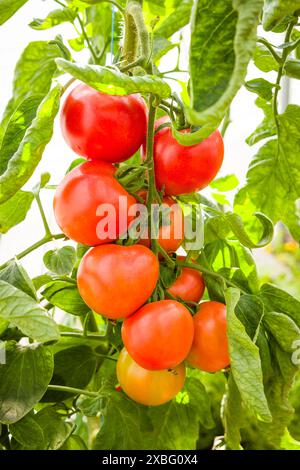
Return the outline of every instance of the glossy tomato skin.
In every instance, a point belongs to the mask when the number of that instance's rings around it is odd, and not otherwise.
[[[172,369],[157,371],[150,371],[143,368],[135,362],[124,348],[121,352],[117,364],[117,377],[122,389],[130,398],[138,403],[148,406],[155,406],[163,404],[171,400],[183,387],[185,379],[185,365],[181,364]]]
[[[177,195],[196,192],[206,187],[214,179],[221,167],[223,161],[224,151],[224,146],[222,137],[218,129],[214,132],[206,139],[202,142],[191,146],[184,146],[178,143],[173,136],[170,128],[166,127],[156,133],[154,141],[154,157],[156,181],[157,187],[160,189],[164,188],[166,195]],[[156,121],[156,128],[161,124],[168,120],[164,117]]]
[[[142,97],[137,94],[122,96],[111,95],[100,92],[80,82],[68,95],[63,106],[61,116],[61,125],[62,133],[67,143],[77,154],[90,159],[98,159],[109,162],[121,162],[131,157],[143,143],[146,135],[147,123],[147,112],[145,103]]]
[[[96,247],[87,252],[81,261],[78,271],[77,280],[79,291],[82,297],[89,307],[99,314],[112,319],[116,319],[125,318],[132,314],[148,300],[156,285],[159,275],[159,265],[156,256],[147,248],[141,245],[125,246],[107,244]]]
[[[168,197],[164,197],[162,202],[163,208],[167,209],[170,208],[169,215],[167,216],[171,218],[166,222],[171,222],[161,226],[159,229],[157,240],[159,244],[165,251],[170,252],[176,252],[182,243],[184,239],[184,217],[183,212],[179,204],[175,202],[172,198]],[[150,236],[143,235],[139,242],[144,245],[150,247]]]
[[[230,360],[227,334],[226,313],[226,306],[222,303],[211,301],[201,303],[197,314],[193,317],[195,330],[193,345],[187,360],[191,365],[207,372],[216,372],[230,365]]]
[[[149,303],[145,305],[129,318],[125,320],[122,326],[122,337],[125,347],[132,358],[142,367],[149,370],[160,370],[173,368],[185,360],[190,350],[193,341],[194,329],[193,320],[191,314],[181,303],[171,300],[163,300],[157,302]]]
[[[88,161],[74,168],[71,172],[67,174],[57,188],[54,199],[54,212],[57,223],[65,235],[75,241],[83,244],[93,246],[105,243],[110,243],[127,230],[128,226],[134,217],[128,217],[125,212],[124,219],[124,224],[119,222],[120,196],[128,207],[136,204],[136,200],[121,186],[114,176],[116,170],[111,164],[100,161]],[[110,204],[115,208],[116,216],[116,226],[113,224],[107,232],[102,234],[98,231],[100,222],[106,217],[107,213],[99,214],[99,208],[102,204]]]
[[[204,293],[205,289],[205,283],[202,274],[197,270],[191,268],[183,267],[181,273],[172,285],[166,290],[175,297],[180,299],[186,302],[193,302],[198,303],[201,299]],[[182,256],[177,256],[177,259],[184,261],[186,257]]]

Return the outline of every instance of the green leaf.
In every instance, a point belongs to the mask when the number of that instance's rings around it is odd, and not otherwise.
[[[37,300],[36,291],[34,284],[25,270],[21,264],[16,260],[14,260],[9,263],[7,267],[0,271],[0,280],[4,281],[10,284],[30,296],[35,300]]]
[[[20,420],[14,424],[10,425],[9,430],[15,440],[19,442],[23,447],[26,447],[32,450],[35,449],[44,449],[45,447],[44,437],[43,430],[36,420],[34,415],[28,414]]]
[[[262,45],[257,45],[254,54],[253,58],[255,66],[265,73],[273,71],[278,71],[279,67],[278,63],[266,46]]]
[[[56,324],[53,319],[49,317],[44,309],[31,297],[20,290],[4,281],[0,280],[0,317],[8,321],[13,325],[20,329],[24,334],[40,342],[45,342],[58,340],[59,334]]]
[[[44,95],[33,95],[26,98],[19,104],[12,114],[7,124],[7,126],[3,135],[1,147],[1,161],[0,165],[1,175],[5,171],[11,157],[17,150],[23,139],[27,129],[31,124],[36,115],[37,109]]]
[[[6,344],[6,364],[0,365],[0,422],[7,424],[13,423],[19,420],[30,411],[35,404],[41,399],[45,392],[52,376],[53,368],[53,357],[50,348],[36,344],[25,346],[16,345],[13,341]]]
[[[287,16],[293,14],[300,9],[300,0],[265,0],[263,14],[263,26],[266,31],[270,31],[277,25]]]
[[[259,235],[257,240],[252,240],[249,235],[242,219],[237,213],[228,212],[227,213],[208,218],[205,224],[205,239],[207,243],[217,238],[226,240],[230,232],[232,232],[235,239],[239,240],[242,245],[248,248],[257,248],[265,246],[270,243],[273,237],[274,229],[273,225],[269,218],[263,214],[258,212],[253,214],[260,226],[256,231]]]
[[[23,100],[32,97],[32,100],[37,99],[36,109],[48,92],[49,92],[54,74],[57,73],[57,67],[55,63],[55,58],[60,57],[65,57],[57,43],[50,43],[47,41],[35,41],[28,44],[24,50],[15,68],[13,86],[13,95],[8,104],[5,110],[3,120],[1,124],[1,136],[2,136],[11,117],[14,112],[20,105]],[[4,170],[1,165],[0,174]],[[20,128],[22,123],[20,118]],[[25,130],[28,127],[24,125]]]
[[[224,0],[214,3],[213,8],[209,0],[197,0],[192,13],[192,32],[190,62],[191,84],[191,108],[187,109],[188,119],[194,126],[203,126],[200,130],[190,134],[183,134],[177,131],[173,130],[174,135],[181,144],[190,145],[210,135],[220,124],[231,102],[244,82],[248,65],[254,51],[256,42],[256,31],[263,0],[250,0],[246,2],[242,0]],[[213,31],[212,35],[207,35],[207,31]],[[218,62],[218,73],[214,66]]]
[[[140,93],[153,93],[163,98],[167,98],[171,95],[171,90],[168,84],[158,77],[152,76],[129,76],[120,72],[116,69],[94,65],[83,65],[77,64],[58,58],[56,62],[59,69],[65,73],[69,73],[76,78],[86,83],[97,90],[110,94],[125,95],[139,92]]]
[[[258,421],[255,428],[255,441],[252,449],[276,450],[280,448],[281,441],[286,431],[287,427],[290,423],[293,415],[293,409],[289,401],[289,396],[297,368],[292,364],[290,354],[283,351],[271,337],[270,342],[273,360],[270,376],[265,385],[266,394],[273,419],[271,423],[265,423]]]
[[[229,375],[228,383],[227,392],[224,399],[224,404],[223,419],[225,430],[225,439],[227,448],[231,450],[240,450],[241,448],[240,441],[241,443],[241,435],[240,430],[244,422],[243,411],[241,400],[241,396],[234,380],[232,374]]]
[[[23,139],[18,149],[10,159],[5,172],[0,177],[0,203],[6,201],[14,195],[27,181],[30,178],[41,159],[43,152],[53,133],[53,125],[54,119],[58,111],[61,92],[61,86],[57,84],[49,93],[42,102],[37,111],[37,114],[30,127],[27,129]]]
[[[196,445],[199,433],[199,422],[203,422],[211,428],[213,422],[211,418],[210,405],[208,397],[204,387],[194,376],[187,379],[184,391],[178,395],[176,401],[174,400],[162,406],[153,408],[149,413],[153,428],[152,432],[144,436],[144,441],[147,449],[158,450],[170,450],[175,449],[180,450],[184,449],[191,450],[196,449]],[[206,420],[204,414],[207,413]]]
[[[46,285],[42,292],[42,296],[46,299],[53,305],[65,311],[74,315],[83,315],[89,311],[90,309],[85,303],[82,299],[74,282],[57,280],[59,281],[53,281]]]
[[[155,36],[160,36],[165,38],[169,38],[175,33],[181,29],[189,23],[193,4],[193,0],[182,0],[171,14],[165,18],[162,22],[158,24],[158,26],[155,30]]]
[[[94,442],[93,450],[104,450],[108,449],[115,450],[140,450],[146,448],[143,437],[143,430],[149,428],[149,419],[146,413],[147,408],[134,402],[129,399],[122,393],[114,392],[111,396],[107,406],[106,412],[104,416],[104,422],[99,431]],[[110,432],[113,428],[114,432]]]
[[[67,450],[71,451],[78,450],[88,450],[88,449],[84,441],[80,436],[73,434],[66,440],[62,447],[60,447],[60,450]]]
[[[21,420],[9,427],[11,433],[15,440],[19,442],[23,446],[24,450],[59,450],[69,437],[73,429],[71,424],[64,421],[63,417],[58,414],[53,407],[46,407],[34,415],[27,415]]]
[[[232,231],[236,237],[245,247],[250,248],[257,248],[262,247],[268,245],[272,241],[274,232],[274,228],[272,223],[270,219],[261,213],[258,212],[253,214],[258,220],[261,224],[263,230],[259,241],[255,242],[250,238],[245,229],[243,222],[241,218],[238,214],[233,213],[229,213],[226,215],[226,219]]]
[[[239,182],[239,181],[235,174],[231,174],[226,176],[217,178],[213,181],[210,183],[210,187],[214,189],[216,189],[221,192],[225,192],[230,191],[234,189],[238,186]]]
[[[36,30],[43,30],[48,29],[61,24],[65,22],[69,22],[73,23],[76,17],[76,11],[68,8],[64,8],[62,9],[57,9],[49,13],[46,18],[40,19],[42,18],[36,18],[28,25],[32,28]]]
[[[84,389],[89,383],[95,370],[97,357],[92,349],[87,346],[83,345],[81,346],[73,347],[57,352],[54,356],[54,370],[51,384],[60,385]],[[72,394],[63,392],[53,391],[48,391],[43,400],[49,402],[59,402],[71,397]]]
[[[32,281],[36,290],[38,291],[41,287],[47,284],[53,280],[52,276],[49,274],[41,274],[43,275],[36,276],[36,277],[32,279]]]
[[[44,263],[47,268],[52,272],[59,275],[64,275],[69,274],[72,270],[76,262],[77,258],[76,251],[74,247],[70,246],[65,246],[60,249],[53,250],[47,251],[43,258]]]
[[[244,326],[237,317],[234,312],[239,299],[240,294],[237,289],[230,288],[226,291],[225,296],[227,307],[227,327],[232,374],[243,401],[254,413],[260,419],[267,422],[271,421],[272,419],[264,391],[263,378],[258,346],[255,345],[247,334]]]
[[[271,101],[273,96],[273,89],[275,85],[266,80],[262,78],[257,78],[259,79],[253,79],[249,81],[248,80],[245,84],[246,89],[251,92],[256,93],[258,96],[267,101]]]
[[[258,98],[255,103],[257,107],[261,108],[264,114],[264,118],[262,122],[258,126],[255,130],[246,140],[249,146],[251,146],[266,138],[271,137],[277,134],[277,129],[273,113],[272,103],[267,103],[264,99]]]
[[[281,442],[280,449],[285,450],[300,450],[300,442],[294,439],[287,430],[286,430],[281,440]]]
[[[247,175],[247,181],[246,186],[242,188],[244,201],[248,199],[251,204],[259,211],[267,215],[274,223],[281,221],[286,224],[295,239],[300,240],[300,220],[296,205],[300,192],[300,161],[297,156],[300,151],[300,107],[293,105],[289,105],[284,113],[278,116],[279,135],[277,139],[272,140],[266,143],[258,152],[251,163]]]
[[[7,233],[11,228],[20,223],[26,218],[27,213],[31,207],[34,197],[32,193],[27,191],[26,192],[20,190],[12,197],[2,204],[0,206],[0,233]]]
[[[32,190],[35,197],[38,196],[42,188],[45,188],[48,183],[49,183],[51,176],[49,173],[44,173],[40,175],[40,180],[33,188],[33,190]]]
[[[274,337],[278,343],[281,348],[286,352],[292,354],[295,350],[294,346],[295,342],[300,340],[300,329],[290,317],[282,313],[272,312],[264,314],[263,321],[269,331]]]
[[[268,339],[268,335],[263,326],[262,319],[265,312],[265,306],[260,298],[256,295],[242,295],[235,310],[237,317],[243,324],[249,337],[254,340],[255,338],[255,344],[259,347],[259,351],[264,379],[265,380],[269,377],[271,369],[271,354]]]
[[[28,0],[0,0],[0,26],[4,23],[18,11],[27,1]]]
[[[260,295],[268,311],[272,311],[279,312],[283,313],[289,316],[297,325],[300,329],[300,302],[294,297],[286,292],[282,290],[277,287],[270,284],[264,284],[261,288]]]
[[[300,80],[300,60],[295,60],[297,59],[292,60],[290,59],[285,63],[284,70],[285,73],[288,77]]]

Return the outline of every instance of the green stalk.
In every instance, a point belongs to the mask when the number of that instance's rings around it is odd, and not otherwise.
[[[63,234],[58,234],[54,235],[50,234],[44,237],[26,249],[15,256],[14,258],[10,259],[6,262],[0,266],[0,270],[1,270],[8,266],[10,262],[12,262],[15,258],[19,260],[23,258],[38,248],[54,240],[63,239],[67,237]]]
[[[57,385],[48,385],[47,389],[51,391],[57,391],[66,392],[78,395],[84,395],[95,398],[99,396],[97,392],[94,392],[76,388],[72,387]]]
[[[248,294],[247,292],[242,289],[238,285],[222,276],[221,274],[217,273],[206,268],[198,263],[192,263],[184,261],[177,261],[177,264],[182,267],[186,267],[197,270],[198,271],[202,273],[207,274],[217,279],[220,279],[224,281],[227,285],[232,287],[237,288],[244,294]]]

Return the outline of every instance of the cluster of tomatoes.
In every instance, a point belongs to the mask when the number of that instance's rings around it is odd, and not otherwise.
[[[123,320],[122,335],[124,346],[117,363],[117,374],[120,385],[127,395],[137,402],[147,405],[159,405],[173,398],[183,386],[185,378],[185,368],[184,361],[205,371],[214,372],[229,365],[229,357],[226,330],[226,306],[220,303],[207,301],[200,304],[194,317],[184,303],[199,303],[206,287],[200,271],[184,266],[175,282],[166,292],[166,300],[148,302],[159,281],[160,272],[159,259],[149,248],[150,244],[146,239],[128,247],[114,243],[129,227],[133,219],[126,213],[121,222],[117,217],[115,230],[109,229],[99,238],[99,226],[104,214],[98,208],[110,203],[120,215],[120,200],[125,198],[128,207],[137,203],[134,195],[128,193],[116,178],[117,165],[131,157],[145,143],[147,130],[147,108],[141,95],[117,96],[101,93],[84,84],[79,84],[70,92],[63,106],[61,121],[64,138],[75,152],[87,160],[67,174],[57,189],[54,200],[54,211],[58,224],[67,237],[79,243],[93,247],[82,258],[77,275],[78,289],[83,299],[93,311],[111,320]],[[216,175],[222,163],[224,150],[222,138],[218,130],[201,143],[188,147],[180,145],[173,137],[170,127],[159,127],[154,138],[154,157],[156,187],[164,192],[164,201],[169,207],[175,203],[174,196],[198,191],[208,185]],[[183,239],[177,239],[171,229],[166,239],[164,232],[165,228],[161,225],[158,235],[158,243],[168,252],[176,252]],[[175,211],[172,216],[171,223],[181,215]],[[156,122],[156,130],[165,119]]]

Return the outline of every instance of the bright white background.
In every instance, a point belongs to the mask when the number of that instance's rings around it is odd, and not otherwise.
[[[43,17],[58,5],[51,1],[31,0],[12,18],[6,23],[0,27],[0,113],[2,113],[11,94],[14,67],[24,47],[31,41],[52,39],[56,34],[62,33],[68,40],[76,36],[71,25],[64,25],[45,31],[36,31],[27,26],[33,17]],[[248,165],[255,152],[255,147],[251,148],[245,143],[245,138],[251,133],[262,118],[262,114],[254,105],[255,96],[242,88],[232,106],[232,123],[228,129],[225,141],[225,160],[222,168],[221,175],[235,173],[242,184],[243,183]],[[8,235],[1,236],[0,245],[0,263],[11,257],[42,237],[44,233],[39,214],[34,202],[25,222],[9,231]],[[76,157],[64,142],[61,136],[58,117],[55,124],[55,132],[52,140],[46,149],[42,160],[35,175],[25,187],[30,189],[38,179],[40,174],[47,171],[51,173],[51,184],[57,184],[62,178],[70,162]],[[43,269],[42,258],[41,254],[50,249],[50,245],[46,245],[23,260],[24,265],[31,275],[38,275]],[[53,191],[45,190],[41,193],[43,202],[51,227],[56,231],[58,230],[55,223],[52,208]],[[299,102],[300,92],[291,81],[290,88],[290,100],[295,103]],[[174,58],[171,52],[162,63],[161,70],[170,70]],[[249,78],[258,77],[252,64],[249,68]],[[280,37],[274,34],[273,42],[280,42]],[[272,73],[267,75],[270,81],[274,80]],[[174,87],[174,82],[170,80],[170,85]],[[187,40],[185,40],[187,52],[188,48]],[[187,54],[183,61],[187,63]],[[182,64],[184,68],[188,64]],[[287,98],[283,96],[283,101]]]

